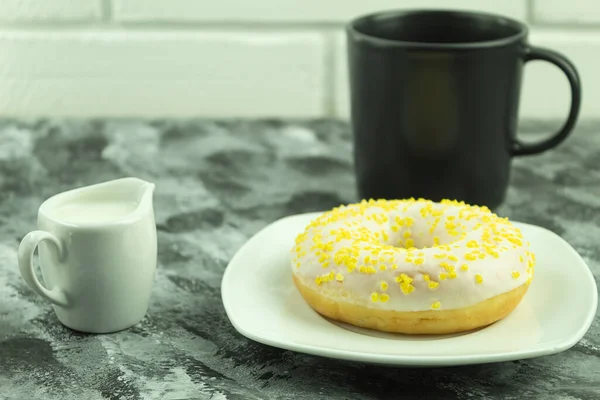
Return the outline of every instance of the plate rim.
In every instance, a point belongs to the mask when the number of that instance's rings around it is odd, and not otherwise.
[[[285,216],[269,223],[255,233],[238,249],[225,268],[221,283],[221,299],[227,316],[231,324],[240,334],[249,339],[266,345],[282,349],[311,355],[343,360],[376,364],[400,366],[445,366],[470,365],[521,360],[555,354],[565,351],[576,345],[586,334],[593,322],[598,310],[598,293],[596,281],[588,265],[578,252],[562,237],[549,229],[533,224],[512,220],[512,223],[544,231],[556,237],[566,244],[570,252],[575,256],[587,267],[583,272],[596,290],[592,290],[593,306],[589,311],[584,321],[580,326],[577,331],[552,346],[539,349],[531,348],[494,354],[460,355],[447,356],[443,355],[387,355],[336,349],[315,345],[299,344],[279,339],[257,334],[241,326],[232,316],[234,312],[226,294],[231,272],[230,266],[236,263],[246,249],[274,226],[288,220],[320,215],[325,211],[296,214]]]

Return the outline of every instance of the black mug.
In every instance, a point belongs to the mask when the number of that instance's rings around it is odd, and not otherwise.
[[[420,197],[436,201],[447,198],[495,208],[504,201],[509,180],[511,157],[539,153],[555,147],[567,137],[576,123],[581,103],[581,86],[577,70],[569,60],[557,52],[532,46],[527,41],[528,29],[524,24],[506,17],[483,13],[456,11],[417,10],[380,12],[358,18],[347,24],[347,34],[355,169],[359,196],[363,198],[397,198]],[[531,144],[519,141],[516,133],[523,64],[532,60],[545,60],[559,67],[568,78],[571,88],[571,107],[567,120],[556,134],[540,142]]]

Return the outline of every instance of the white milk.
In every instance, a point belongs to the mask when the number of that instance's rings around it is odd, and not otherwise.
[[[85,224],[106,223],[115,222],[122,219],[135,210],[138,206],[138,202],[122,202],[108,201],[104,202],[98,201],[83,201],[77,202],[69,203],[54,209],[52,213],[55,218],[60,221],[72,224]]]

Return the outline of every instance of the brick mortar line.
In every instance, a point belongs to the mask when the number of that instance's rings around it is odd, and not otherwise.
[[[569,31],[578,32],[589,32],[600,31],[600,21],[596,23],[583,23],[574,21],[572,22],[558,22],[542,21],[536,20],[536,22],[529,24],[529,28],[542,28],[547,29],[549,28],[559,32]]]
[[[535,25],[535,11],[534,13],[535,7],[535,3],[534,5],[535,0],[525,0],[526,2],[525,8],[526,13],[525,18],[527,23],[531,25]]]
[[[296,30],[312,30],[343,29],[345,23],[341,22],[311,22],[289,21],[255,21],[251,22],[245,21],[199,21],[163,22],[159,21],[135,22],[126,22],[115,20],[106,21],[98,20],[83,21],[79,20],[77,21],[39,21],[17,22],[6,22],[0,21],[0,28],[40,30],[50,29],[61,30],[89,29],[93,28],[120,29],[138,30],[157,29],[168,31],[219,30],[217,29],[229,30],[291,31]]]
[[[322,32],[331,31],[342,32],[346,23],[325,22],[321,23],[287,22],[283,21],[253,22],[220,22],[216,21],[196,22],[160,22],[126,23],[110,20],[104,21],[94,20],[92,21],[35,22],[20,23],[0,22],[0,30],[37,31],[49,30],[66,32],[71,31],[101,29],[108,31],[143,31],[152,30],[168,32],[208,32],[221,31],[244,32],[252,31],[259,32]],[[600,22],[594,23],[577,24],[546,22],[536,22],[527,24],[531,31],[538,29],[548,29],[557,32],[569,32],[600,33]]]
[[[102,1],[101,5],[102,9],[102,19],[107,22],[111,22],[113,16],[112,5],[112,1],[110,0],[100,0]]]

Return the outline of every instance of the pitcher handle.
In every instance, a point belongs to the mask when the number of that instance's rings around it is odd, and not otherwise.
[[[58,253],[59,259],[62,259],[63,251],[60,240],[54,234],[44,231],[37,230],[28,233],[20,243],[18,251],[18,262],[21,274],[23,278],[30,288],[39,295],[51,303],[56,305],[63,306],[67,306],[67,300],[64,291],[56,287],[51,290],[49,290],[40,283],[34,271],[33,258],[36,247],[43,241],[47,241],[53,243]]]

